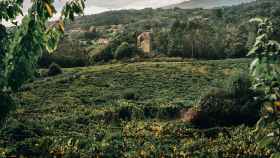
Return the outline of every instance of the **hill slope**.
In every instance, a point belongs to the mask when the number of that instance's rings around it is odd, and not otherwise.
[[[188,1],[177,4],[172,5],[162,8],[168,9],[177,7],[179,8],[186,9],[201,8],[208,9],[217,7],[228,6],[238,5],[244,3],[252,2],[256,0],[190,0],[192,1]]]
[[[141,157],[145,155],[153,157],[169,157],[173,156],[180,157],[184,155],[188,157],[200,156],[219,155],[223,157],[236,157],[240,155],[247,157],[265,157],[265,151],[256,150],[256,145],[249,135],[250,128],[246,127],[222,128],[217,128],[202,130],[196,129],[177,120],[180,110],[190,107],[195,99],[212,87],[219,87],[225,78],[236,72],[247,69],[248,60],[240,60],[168,62],[146,62],[127,64],[114,64],[83,68],[65,69],[65,73],[55,77],[43,78],[27,85],[17,94],[20,104],[16,111],[9,119],[7,125],[0,132],[0,155],[4,153],[9,155],[20,154],[30,157],[92,157]],[[231,135],[229,138],[226,133]]]
[[[252,17],[267,17],[271,19],[275,26],[279,25],[280,7],[280,1],[276,0],[260,0],[258,1],[221,9],[154,9],[132,10],[125,10],[106,12],[101,14],[78,17],[74,22],[67,25],[66,29],[69,34],[65,39],[61,49],[58,50],[58,60],[51,61],[47,63],[55,62],[62,65],[66,55],[61,55],[68,51],[67,57],[71,58],[71,55],[75,56],[75,61],[79,58],[82,59],[74,63],[78,63],[83,60],[84,65],[91,63],[92,59],[86,60],[93,54],[99,53],[104,50],[98,46],[99,39],[103,40],[105,38],[110,41],[112,48],[108,49],[110,54],[114,54],[115,49],[124,41],[129,43],[130,47],[136,49],[136,36],[144,31],[153,30],[154,39],[152,42],[154,53],[167,56],[192,57],[194,56],[198,58],[208,59],[245,57],[254,40],[254,36],[248,22]],[[198,27],[205,33],[201,34],[195,38],[185,38],[193,35],[188,22],[198,18],[205,19],[197,24],[205,27]],[[170,33],[172,29],[177,29],[174,25],[178,19],[184,29],[180,29],[183,33],[177,35]],[[214,4],[214,1],[208,1],[196,0],[188,3],[199,4],[204,4],[208,6],[208,3]],[[171,37],[184,42],[176,42],[173,46]],[[278,27],[274,27],[277,29],[275,38],[279,39]],[[180,49],[179,43],[183,43],[184,50]],[[194,47],[190,39],[197,41]],[[82,55],[78,52],[87,52]],[[87,49],[89,48],[98,48],[96,49]],[[194,54],[189,54],[194,51]],[[178,46],[178,50],[175,49]]]

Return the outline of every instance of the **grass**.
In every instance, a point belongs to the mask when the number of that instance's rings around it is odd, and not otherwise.
[[[199,97],[213,87],[221,87],[226,79],[235,73],[242,71],[247,71],[249,61],[244,59],[236,60],[198,61],[150,61],[134,63],[122,63],[102,65],[90,67],[64,69],[64,74],[53,77],[40,78],[31,83],[25,85],[16,95],[19,105],[15,113],[11,114],[6,125],[0,132],[0,155],[16,155],[24,155],[28,157],[145,157],[238,157],[265,157],[269,155],[268,151],[257,149],[250,132],[252,128],[243,126],[238,127],[218,128],[200,130],[180,121],[180,111],[191,107]]]

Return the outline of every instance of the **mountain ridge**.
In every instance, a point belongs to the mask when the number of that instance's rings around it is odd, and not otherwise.
[[[181,8],[182,9],[191,9],[198,8],[209,9],[218,7],[229,6],[240,5],[238,4],[253,2],[257,0],[189,0],[191,1],[187,1],[180,3],[171,5],[163,7],[163,9]]]

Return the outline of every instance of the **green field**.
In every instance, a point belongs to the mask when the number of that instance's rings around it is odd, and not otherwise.
[[[43,77],[23,86],[20,92],[16,94],[19,105],[15,113],[10,116],[6,125],[0,132],[0,155],[24,155],[28,157],[114,157],[247,157],[265,157],[269,155],[269,151],[257,149],[254,138],[251,134],[251,128],[243,125],[236,127],[197,129],[191,125],[180,121],[180,111],[192,107],[197,99],[211,88],[223,86],[225,81],[232,75],[241,71],[246,72],[250,61],[246,59],[237,59],[235,60],[200,61],[185,61],[181,62],[171,61],[151,61],[132,63],[119,63],[80,68],[64,69],[64,74],[53,77]]]

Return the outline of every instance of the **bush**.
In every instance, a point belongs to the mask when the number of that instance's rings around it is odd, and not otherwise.
[[[129,44],[127,42],[123,42],[116,50],[114,54],[114,57],[117,59],[129,58],[133,56],[133,53],[131,49],[130,48]]]
[[[261,95],[249,89],[251,84],[250,79],[243,74],[240,74],[235,76],[231,77],[226,85],[224,89],[213,89],[211,90],[203,96],[202,96],[195,107],[188,110],[183,114],[183,120],[194,124],[202,128],[206,128],[216,126],[230,126],[242,124],[253,125],[258,121],[260,117],[260,113],[262,102],[254,99],[256,96]]]
[[[126,106],[125,107],[121,107],[120,111],[119,109],[119,115],[118,113],[119,119],[126,120],[132,120],[133,116],[133,111],[132,107]]]
[[[190,109],[197,112],[195,120],[192,120],[193,123],[201,127],[206,127],[204,128],[215,126],[220,126],[229,125],[235,123],[233,115],[237,113],[239,108],[235,106],[233,100],[229,99],[228,99],[226,91],[225,91],[221,89],[214,89],[210,91],[204,96],[199,100],[197,105],[196,110]]]
[[[137,94],[138,92],[134,89],[130,89],[132,88],[124,90],[123,94],[122,94],[124,99],[131,100],[137,100],[138,96]]]
[[[14,109],[15,107],[15,103],[13,99],[10,95],[6,94],[7,93],[0,92],[0,110],[1,108],[0,113],[0,126],[6,118],[10,111]]]
[[[44,55],[39,59],[38,63],[39,67],[44,68],[49,68],[52,63],[56,63],[60,65],[60,66],[64,68],[81,67],[86,66],[90,63],[89,62],[88,58],[84,57],[71,56],[57,55]]]
[[[63,73],[62,69],[61,68],[58,64],[52,63],[49,68],[48,72],[48,76],[55,76]]]
[[[25,121],[27,122],[22,122],[18,120],[14,119],[8,119],[7,122],[7,126],[1,130],[1,134],[5,135],[7,140],[8,140],[13,143],[19,142],[29,138],[36,137],[40,134],[42,134],[43,130],[40,128],[39,128],[37,124],[30,124],[35,122],[31,122]]]
[[[118,116],[118,120],[124,120],[129,121],[133,120],[142,119],[144,117],[143,114],[142,110],[136,106],[134,105],[124,105],[126,106],[121,106],[118,111],[117,118]]]
[[[252,85],[251,81],[247,73],[242,72],[232,76],[226,83],[225,89],[229,92],[228,93],[234,97],[243,96],[248,95],[248,94],[250,90],[251,85]]]
[[[95,52],[91,55],[91,60],[94,62],[105,62],[109,61],[113,59],[113,55],[110,47],[109,46],[107,47],[102,50]]]

